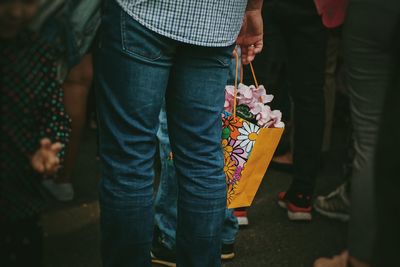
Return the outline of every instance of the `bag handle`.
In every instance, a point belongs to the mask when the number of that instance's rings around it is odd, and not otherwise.
[[[233,113],[233,117],[236,118],[236,114],[237,96],[237,87],[238,89],[237,81],[239,69],[239,57],[236,49],[234,49],[233,54],[234,52],[236,67],[235,73],[234,90],[234,96]],[[252,74],[256,88],[257,89],[259,87],[252,63],[251,62],[249,63]],[[243,64],[241,64],[240,73],[240,83],[243,83]]]

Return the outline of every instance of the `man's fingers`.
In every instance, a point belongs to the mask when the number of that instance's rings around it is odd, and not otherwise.
[[[263,46],[263,42],[261,41],[259,41],[252,45],[245,46],[241,46],[241,51],[242,63],[246,65],[253,61],[255,58],[256,54],[260,53],[262,50]]]
[[[263,48],[263,42],[261,41],[259,42],[257,42],[254,47],[254,51],[256,55],[257,54],[261,52]]]
[[[255,47],[256,46],[252,45],[248,48],[247,56],[247,58],[246,56],[248,62],[250,62],[254,60],[255,54]]]
[[[247,48],[243,48],[241,56],[242,58],[242,63],[245,65],[249,64],[250,62],[254,60],[255,56],[255,47],[249,47]]]

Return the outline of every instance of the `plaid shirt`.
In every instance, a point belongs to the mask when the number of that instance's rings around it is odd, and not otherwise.
[[[201,46],[214,47],[220,47],[232,45],[236,39],[241,27],[245,10],[247,4],[247,0],[116,0],[127,13],[140,23],[151,30],[169,38],[182,42]]]

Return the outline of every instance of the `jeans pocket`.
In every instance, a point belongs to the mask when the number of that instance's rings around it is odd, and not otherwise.
[[[142,25],[134,19],[128,14],[125,11],[121,10],[121,27],[122,47],[124,52],[130,55],[144,59],[152,61],[159,59],[162,55],[162,52],[160,48],[150,43],[149,40],[153,40],[156,34]]]
[[[229,67],[231,64],[233,56],[233,52],[235,47],[235,45],[231,45],[231,46],[219,48],[217,48],[219,53],[216,53],[215,59],[224,67]]]

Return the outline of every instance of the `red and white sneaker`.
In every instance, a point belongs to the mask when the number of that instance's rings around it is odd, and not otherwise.
[[[297,221],[311,221],[312,217],[311,213],[312,209],[311,200],[311,196],[298,193],[288,197],[285,192],[279,192],[278,195],[278,205],[283,208],[287,210],[288,216],[290,220]]]
[[[249,221],[247,216],[247,212],[246,208],[235,208],[233,212],[234,216],[238,219],[238,222],[239,226],[245,226],[249,225]]]

